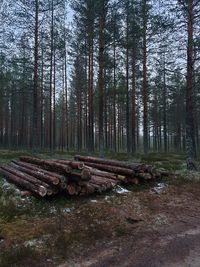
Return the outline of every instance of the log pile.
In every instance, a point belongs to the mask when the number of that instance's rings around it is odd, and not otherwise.
[[[129,164],[125,162],[103,159],[92,157],[75,156],[75,160],[46,160],[30,157],[20,157],[20,160],[14,160],[8,164],[0,167],[0,171],[10,182],[15,184],[24,190],[29,191],[34,194],[38,195],[42,197],[54,195],[63,192],[70,196],[78,195],[82,196],[94,193],[101,193],[114,187],[119,184],[138,184],[144,181],[154,179],[161,176],[163,174],[151,166],[139,163]]]
[[[168,175],[168,173],[163,171],[163,172],[157,170],[153,166],[141,163],[129,163],[115,160],[111,160],[93,157],[80,156],[76,155],[78,156],[75,156],[75,160],[79,162],[83,162],[85,166],[87,166],[96,170],[103,171],[117,175],[117,179],[121,181],[121,183],[128,184],[138,184],[145,181],[150,180],[152,180],[160,177],[163,175]]]

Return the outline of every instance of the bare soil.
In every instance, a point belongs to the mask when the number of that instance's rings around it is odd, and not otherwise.
[[[200,183],[188,183],[183,184],[169,185],[158,193],[157,190],[151,189],[138,192],[132,192],[116,198],[99,199],[95,202],[90,202],[89,206],[97,211],[93,217],[94,221],[99,214],[107,216],[106,218],[99,217],[100,232],[103,236],[96,236],[95,241],[91,246],[83,246],[80,253],[70,255],[65,263],[58,266],[61,267],[151,267],[200,267]],[[96,232],[94,230],[87,235],[92,235]],[[97,222],[94,225],[95,228]]]

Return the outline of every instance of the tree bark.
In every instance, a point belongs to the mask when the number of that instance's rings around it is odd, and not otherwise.
[[[52,104],[53,86],[53,67],[54,49],[54,0],[52,0],[51,3],[51,38],[50,63],[50,79],[49,96],[49,144],[50,150],[52,153],[53,145],[53,129],[52,110]]]
[[[136,151],[136,99],[135,82],[135,72],[136,58],[135,48],[133,48],[132,51],[132,115],[132,128],[131,130],[132,134],[132,138],[131,142],[132,146],[132,153],[135,153]]]
[[[19,177],[32,183],[36,185],[40,185],[47,189],[47,195],[52,195],[54,190],[53,191],[53,187],[48,183],[47,184],[47,180],[45,181],[41,180],[40,177],[38,179],[38,175],[34,176],[36,175],[32,172],[27,171],[25,168],[15,164],[16,163],[10,163],[8,166],[4,167],[6,169],[7,167],[7,171],[8,171]]]
[[[164,143],[164,149],[165,153],[166,153],[168,149],[167,138],[167,113],[166,109],[167,103],[167,94],[166,77],[166,73],[165,58],[164,59],[164,65],[163,82],[164,83],[163,90],[164,90],[163,93],[163,127]]]
[[[127,0],[126,5],[126,13],[127,11],[126,18],[126,149],[129,154],[130,151],[130,147],[131,149],[130,142],[130,126],[129,109],[129,0]]]
[[[190,170],[197,170],[196,163],[195,165],[194,158],[196,153],[195,152],[195,147],[194,128],[194,124],[193,103],[193,70],[194,66],[193,49],[193,22],[194,18],[193,9],[193,0],[189,0],[188,3],[188,10],[187,14],[188,18],[187,25],[188,43],[187,50],[187,80],[186,101],[186,156],[187,168]]]
[[[100,8],[99,21],[99,67],[98,81],[99,101],[99,148],[100,156],[103,156],[104,148],[104,132],[103,128],[104,116],[103,114],[104,110],[104,54],[105,44],[104,40],[105,22],[105,5],[104,0],[103,0]]]
[[[38,141],[40,139],[38,125],[38,70],[39,52],[38,53],[39,42],[39,4],[38,0],[35,0],[35,27],[34,40],[34,68],[33,87],[33,125],[32,142],[32,146],[34,151],[38,149],[39,146]]]
[[[35,185],[30,182],[26,180],[21,179],[21,177],[19,177],[12,173],[2,167],[1,166],[0,171],[8,180],[21,187],[43,197],[46,196],[47,192],[46,188],[43,188],[45,187]]]
[[[143,143],[144,153],[147,154],[148,152],[148,105],[147,101],[148,101],[147,82],[147,0],[143,0]]]
[[[35,165],[28,163],[20,161],[13,160],[12,162],[13,162],[18,165],[26,168],[37,172],[38,173],[44,174],[45,175],[49,177],[52,183],[52,184],[56,185],[60,183],[59,182],[67,180],[66,179],[66,177],[58,174],[54,172],[50,172],[46,170],[40,168],[36,165]]]
[[[30,175],[42,180],[43,181],[49,184],[53,185],[57,185],[63,180],[61,180],[56,177],[52,177],[52,173],[48,174],[46,174],[42,171],[44,170],[39,169],[36,167],[29,168],[31,167],[26,165],[24,165],[19,162],[13,161],[14,165],[12,164],[10,165],[15,167],[15,168],[20,170]]]
[[[103,159],[94,157],[78,156],[79,155],[75,156],[75,159],[81,161],[85,162],[85,165],[87,161],[88,162],[102,164],[118,167],[124,168],[137,170],[144,169],[146,165],[141,163],[131,163],[120,161],[115,160]]]
[[[113,166],[109,165],[102,164],[98,163],[95,163],[85,162],[85,165],[88,166],[99,169],[100,170],[109,172],[114,173],[121,175],[133,175],[135,173],[134,170],[126,168]]]

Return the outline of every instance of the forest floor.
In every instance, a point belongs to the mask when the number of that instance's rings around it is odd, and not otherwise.
[[[22,197],[14,186],[10,186],[1,176],[0,181],[0,267],[20,266],[33,267],[53,266],[68,267],[158,267],[184,267],[188,266],[192,267],[199,266],[200,260],[200,174],[192,174],[185,171],[184,155],[177,155],[151,154],[147,157],[138,155],[136,160],[141,160],[172,171],[172,175],[168,178],[163,178],[153,183],[129,187],[125,189],[120,188],[102,195],[96,195],[85,198],[75,198],[69,199],[63,196],[53,199],[40,199],[32,197]],[[0,163],[6,162],[21,155],[25,152],[16,152],[0,151]],[[55,154],[54,158],[69,158],[73,155]],[[120,154],[117,158],[128,160],[127,155]],[[45,154],[39,156],[51,157]]]

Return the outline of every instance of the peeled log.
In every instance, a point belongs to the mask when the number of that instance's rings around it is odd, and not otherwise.
[[[7,171],[1,167],[0,170],[1,173],[11,182],[25,189],[26,190],[28,190],[42,197],[46,196],[47,194],[47,189],[41,186],[35,185],[26,180],[24,180],[19,177],[18,177]]]
[[[129,169],[118,167],[113,166],[109,165],[99,164],[95,163],[85,162],[85,166],[86,165],[90,167],[96,168],[100,170],[109,172],[114,173],[121,175],[133,175],[136,173],[131,169]]]

